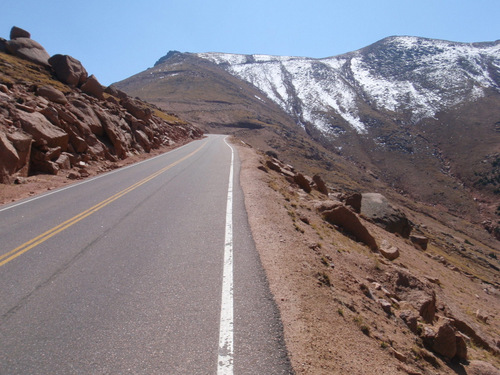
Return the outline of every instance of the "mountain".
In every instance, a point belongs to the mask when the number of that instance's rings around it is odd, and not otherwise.
[[[346,171],[357,184],[351,185],[354,189],[382,189],[384,185],[412,200],[418,201],[478,222],[484,219],[498,220],[498,203],[500,174],[500,41],[484,43],[461,43],[412,37],[389,37],[357,51],[338,56],[321,59],[259,55],[241,55],[221,53],[187,53],[171,52],[157,62],[154,67],[116,84],[121,90],[174,111],[210,131],[237,132],[238,136],[264,150],[277,152],[283,159],[296,165],[329,170],[327,181],[342,184]]]

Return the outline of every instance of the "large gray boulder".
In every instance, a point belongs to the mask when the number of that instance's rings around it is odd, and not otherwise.
[[[7,41],[6,48],[9,53],[13,55],[21,58],[44,66],[49,67],[50,65],[48,61],[50,56],[44,48],[37,42],[29,38],[18,38]]]
[[[366,218],[388,231],[388,232],[400,234],[403,238],[408,238],[412,229],[412,224],[401,210],[397,209],[390,205],[386,197],[378,193],[362,193],[361,208],[361,214]]]

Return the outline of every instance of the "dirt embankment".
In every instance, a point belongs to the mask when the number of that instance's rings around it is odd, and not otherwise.
[[[496,256],[499,250],[487,248],[422,215],[412,212],[412,218],[429,239],[429,245],[425,251],[406,238],[386,231],[358,215],[360,222],[384,248],[397,248],[400,257],[391,261],[362,243],[340,226],[327,222],[318,210],[338,192],[327,197],[317,191],[305,192],[288,176],[271,169],[266,162],[269,158],[236,141],[242,164],[241,177],[249,219],[256,244],[283,321],[285,338],[296,374],[479,374],[478,369],[487,368],[497,374],[499,366],[500,301],[498,272],[474,265],[472,260],[450,252],[447,246],[463,248],[472,246]],[[445,331],[451,332],[445,343]]]

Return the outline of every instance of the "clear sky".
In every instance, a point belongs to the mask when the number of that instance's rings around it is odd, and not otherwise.
[[[185,52],[218,52],[318,57],[328,57],[359,49],[388,36],[397,35],[409,35],[463,42],[493,41],[500,39],[500,0],[244,0],[46,0],[3,0],[0,14],[0,36],[8,40],[11,27],[16,25],[29,31],[33,39],[42,44],[51,56],[58,53],[71,55],[81,61],[89,73],[94,75],[105,85],[127,78],[150,67],[170,50]]]

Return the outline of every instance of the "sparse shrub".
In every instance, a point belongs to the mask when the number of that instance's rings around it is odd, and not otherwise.
[[[294,222],[294,226],[295,230],[303,234],[305,233],[304,229],[303,229],[298,225],[296,225],[298,224]]]
[[[366,324],[364,323],[363,318],[359,315],[358,315],[354,317],[353,320],[357,326],[358,326],[362,333],[369,337],[370,337],[370,327]]]
[[[338,308],[337,311],[340,316],[344,317],[344,312],[342,308]]]
[[[331,281],[328,275],[329,274],[323,273],[325,272],[321,272],[317,274],[317,277],[319,281],[320,285],[324,285],[329,287],[332,286]]]

